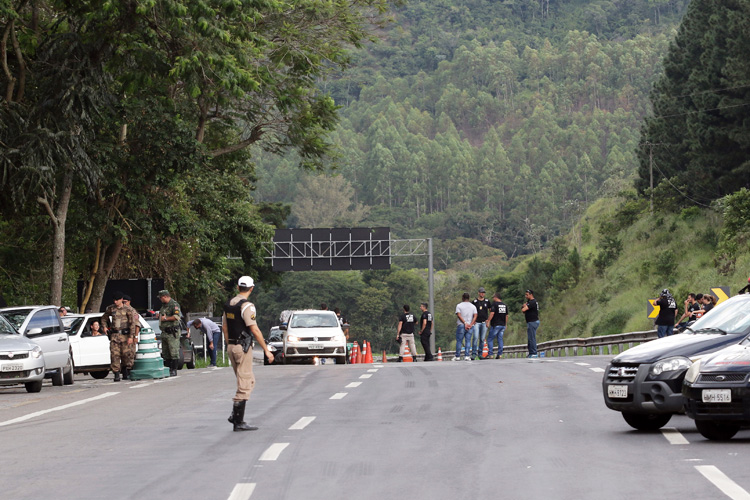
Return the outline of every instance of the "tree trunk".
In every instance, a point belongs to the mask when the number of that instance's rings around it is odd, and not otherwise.
[[[63,175],[61,191],[57,206],[54,211],[46,198],[37,199],[45,208],[52,221],[53,229],[52,266],[52,272],[50,288],[50,304],[62,306],[62,289],[64,273],[65,255],[65,234],[66,222],[73,183],[73,173],[67,168]]]
[[[121,240],[117,240],[116,242],[103,248],[101,252],[100,263],[95,275],[90,298],[88,302],[87,307],[93,311],[100,311],[102,303],[103,297],[107,282],[122,250],[123,244]]]

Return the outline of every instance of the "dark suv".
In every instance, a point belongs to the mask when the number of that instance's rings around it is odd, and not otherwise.
[[[718,305],[682,333],[651,341],[628,350],[615,357],[606,368],[602,383],[604,400],[608,408],[621,412],[628,425],[640,430],[656,430],[667,424],[673,414],[683,412],[685,402],[682,387],[685,374],[694,361],[730,345],[739,343],[750,331],[750,295],[739,295]]]

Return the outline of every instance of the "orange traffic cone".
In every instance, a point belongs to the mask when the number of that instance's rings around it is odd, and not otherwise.
[[[350,360],[350,364],[356,364],[358,361],[358,354],[359,350],[357,342],[354,342],[352,349]]]
[[[386,363],[387,361],[386,351],[384,350],[383,349],[382,359],[382,363]]]
[[[369,342],[367,342],[367,354],[365,363],[373,364],[372,348]]]
[[[442,352],[440,347],[438,348],[437,361],[443,361]]]
[[[482,358],[486,358],[489,356],[488,347],[486,340],[484,342],[484,346],[482,352]]]
[[[404,353],[402,358],[402,362],[413,362],[413,359],[407,342],[404,347]]]
[[[363,341],[363,343],[362,348],[358,350],[356,363],[360,364],[363,363],[363,350],[366,349],[366,341]]]
[[[365,341],[363,341],[361,357],[361,363],[367,363],[368,347],[368,343],[365,339]]]

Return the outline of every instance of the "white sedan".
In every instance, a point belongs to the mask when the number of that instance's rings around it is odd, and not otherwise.
[[[73,354],[75,373],[90,373],[93,378],[98,379],[106,378],[109,373],[111,360],[109,339],[103,332],[97,335],[96,330],[91,328],[94,323],[100,323],[103,313],[89,313],[85,314],[68,314],[62,318],[63,323],[68,332]],[[148,323],[139,315],[139,319],[142,330],[149,327]]]

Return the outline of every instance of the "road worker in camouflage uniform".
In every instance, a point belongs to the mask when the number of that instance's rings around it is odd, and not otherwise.
[[[114,304],[108,306],[101,320],[101,326],[109,338],[110,342],[111,369],[114,375],[114,382],[121,381],[120,373],[121,367],[126,380],[129,375],[129,369],[133,364],[133,356],[134,352],[130,346],[135,345],[139,329],[139,323],[134,310],[126,308],[123,302],[123,293],[115,292],[114,297]]]
[[[123,379],[129,379],[129,372],[132,370],[137,349],[138,337],[136,336],[133,343],[126,346],[131,352],[128,358],[129,363],[123,373]],[[134,315],[136,324],[139,332],[140,330],[140,321],[138,312],[131,305],[131,300],[130,296],[123,294],[123,303],[125,308],[129,310],[129,314]]]
[[[159,313],[159,326],[161,331],[162,353],[162,357],[166,366],[170,368],[170,376],[176,376],[179,363],[180,323],[181,312],[179,304],[171,298],[169,291],[165,290],[162,290],[157,293],[162,303]]]

